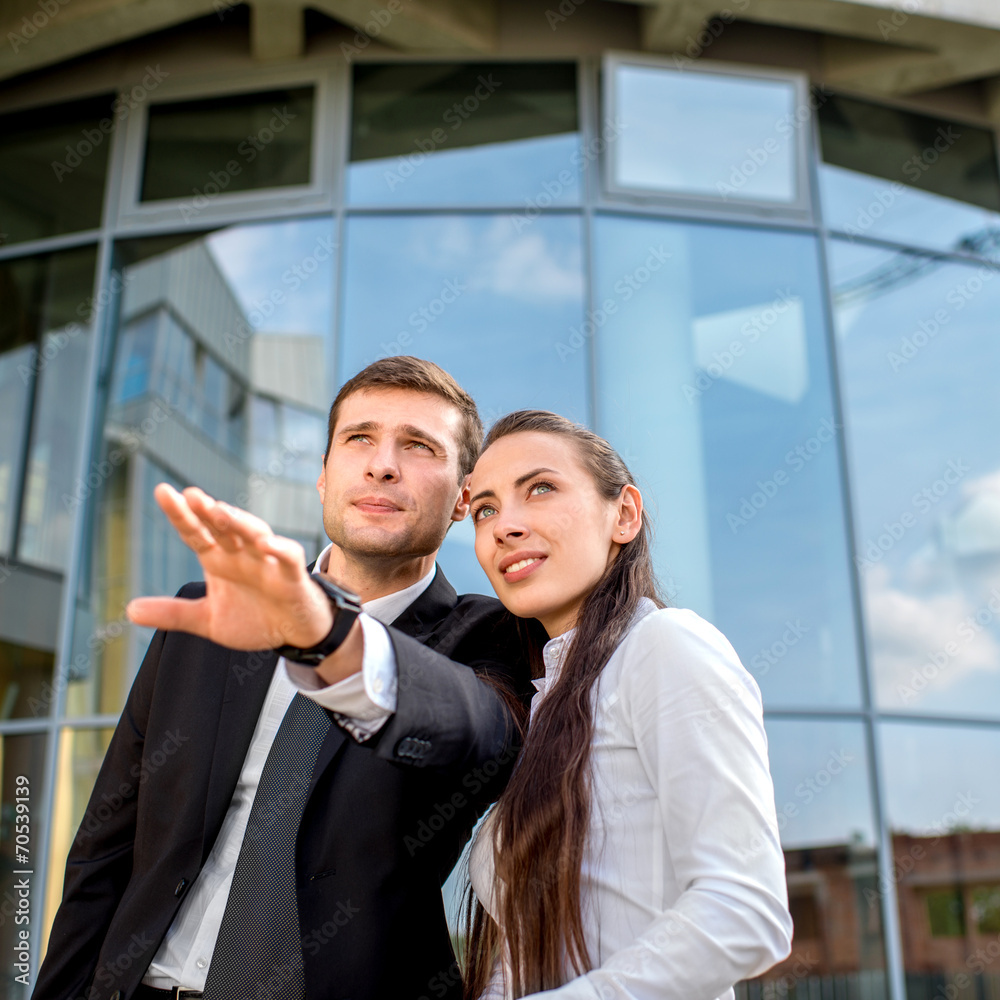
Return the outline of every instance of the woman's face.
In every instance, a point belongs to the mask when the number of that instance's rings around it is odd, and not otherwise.
[[[618,552],[619,504],[602,498],[572,439],[560,434],[533,431],[515,433],[499,439],[482,454],[473,471],[469,487],[477,557],[502,603],[516,616],[539,619],[551,638],[573,628],[580,606]],[[633,536],[630,530],[622,541]]]

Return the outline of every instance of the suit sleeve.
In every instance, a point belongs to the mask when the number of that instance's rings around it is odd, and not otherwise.
[[[448,655],[389,626],[388,632],[397,664],[397,707],[381,735],[377,750],[380,756],[403,765],[429,769],[457,778],[480,772],[491,778],[510,771],[520,745],[520,726],[526,707],[527,661],[509,615],[492,612],[484,614],[473,613],[460,623],[461,639],[450,642],[447,635],[438,648],[447,649]]]
[[[109,927],[131,877],[136,829],[136,817],[144,744],[152,694],[166,633],[158,631],[154,636],[138,672],[106,754],[87,807],[68,856],[64,880],[63,897],[52,926],[47,949],[31,1000],[76,1000],[89,997],[88,988],[94,979],[98,957]],[[184,587],[179,596],[190,596]]]

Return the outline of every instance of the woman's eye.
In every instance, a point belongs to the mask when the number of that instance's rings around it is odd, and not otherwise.
[[[531,488],[529,492],[531,494],[543,493],[552,491],[553,487],[548,483],[536,483]]]
[[[473,516],[475,521],[479,521],[485,516],[495,513],[496,509],[490,505],[486,504],[476,510]]]

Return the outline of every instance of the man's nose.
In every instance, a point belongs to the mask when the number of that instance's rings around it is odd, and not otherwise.
[[[396,481],[399,477],[399,464],[394,451],[389,448],[380,448],[375,450],[370,459],[366,473],[369,477],[382,481]]]

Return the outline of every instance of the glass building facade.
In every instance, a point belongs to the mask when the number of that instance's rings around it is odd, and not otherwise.
[[[360,61],[260,72],[200,86],[147,77],[141,87],[0,117],[0,950],[10,956],[16,939],[17,871],[32,867],[33,970],[60,897],[65,856],[150,634],[127,623],[123,607],[133,595],[172,593],[200,570],[151,500],[154,483],[193,484],[256,513],[315,553],[325,542],[315,485],[325,444],[325,414],[337,386],[376,357],[412,353],[441,363],[476,397],[487,423],[515,407],[552,408],[605,434],[633,466],[655,519],[658,571],[672,602],[699,611],[727,635],[762,689],[796,940],[790,958],[760,979],[740,986],[740,996],[914,1000],[1000,997],[1000,705],[1000,184],[994,131],[810,86],[803,73],[625,54],[597,59],[530,61]],[[488,591],[466,522],[450,532],[440,562],[457,589]],[[26,777],[34,813],[26,856],[16,816]],[[5,961],[5,996],[29,995]]]

